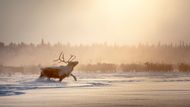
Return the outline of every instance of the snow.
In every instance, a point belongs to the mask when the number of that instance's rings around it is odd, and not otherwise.
[[[66,106],[75,107],[87,107],[89,106],[94,107],[98,106],[107,107],[114,106],[112,107],[119,106],[161,106],[173,107],[184,106],[190,106],[190,73],[176,72],[128,72],[124,73],[74,73],[78,77],[78,81],[74,81],[72,77],[67,78],[60,82],[55,79],[50,80],[44,79],[38,79],[39,75],[25,75],[21,74],[11,75],[1,75],[0,80],[0,107],[23,107],[27,105],[32,107],[41,106],[47,106],[49,107],[54,106],[58,106],[62,107]]]

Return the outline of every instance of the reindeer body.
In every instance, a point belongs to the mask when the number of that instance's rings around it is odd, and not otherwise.
[[[59,81],[63,81],[61,80],[64,79],[66,77],[72,76],[75,80],[76,81],[77,79],[76,78],[72,73],[72,72],[74,68],[78,63],[78,61],[70,61],[68,60],[67,62],[63,60],[60,61],[65,62],[68,64],[66,66],[62,66],[50,67],[41,68],[41,73],[40,78],[45,77],[49,78],[47,79],[54,78],[59,78]],[[60,56],[59,59],[60,60]]]
[[[54,75],[60,77],[58,76],[68,75],[68,77],[71,72],[72,72],[73,68],[65,66],[60,66],[56,67],[48,67],[40,69],[42,70],[41,74],[42,72],[42,75],[48,75],[48,73],[51,77],[51,73],[53,77]]]

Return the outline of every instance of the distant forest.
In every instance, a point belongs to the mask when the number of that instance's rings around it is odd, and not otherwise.
[[[78,60],[80,64],[80,66],[85,65],[91,64],[94,65],[100,63],[109,63],[118,65],[125,64],[143,64],[147,62],[155,63],[172,64],[176,65],[182,63],[186,64],[190,64],[190,43],[183,42],[175,43],[164,44],[160,43],[154,44],[139,44],[135,46],[123,45],[123,46],[115,44],[116,45],[99,44],[84,45],[82,44],[78,45],[74,45],[67,43],[61,43],[51,44],[48,42],[44,42],[44,40],[41,40],[41,43],[37,44],[29,43],[31,44],[22,43],[24,42],[18,43],[11,43],[6,45],[2,42],[0,42],[0,65],[5,66],[51,66],[56,65],[58,64],[52,61],[57,58],[60,52],[62,51],[64,52],[66,57],[68,58],[70,54],[73,54],[77,56],[76,60]]]
[[[93,73],[97,72],[104,73],[123,72],[190,72],[190,65],[182,63],[176,65],[160,63],[153,63],[147,62],[143,64],[116,64],[106,63],[88,64],[82,64],[78,66],[75,68],[75,72],[80,72]],[[0,69],[0,74],[6,74],[10,75],[19,73],[22,74],[40,74],[40,70],[41,66],[21,66],[17,67],[7,66],[2,66],[1,64]]]

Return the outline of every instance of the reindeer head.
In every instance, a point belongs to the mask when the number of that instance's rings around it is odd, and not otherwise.
[[[66,62],[64,56],[63,52],[61,52],[58,59],[54,60],[55,61],[59,61],[59,63],[63,62],[67,64],[67,66],[75,67],[79,62],[77,61],[72,61],[77,57],[73,55],[70,56],[70,57]]]

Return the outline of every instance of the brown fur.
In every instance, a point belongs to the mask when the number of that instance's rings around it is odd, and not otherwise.
[[[40,76],[40,78],[43,77],[48,77],[48,79],[53,78],[59,78],[59,81],[63,81],[61,80],[63,79],[68,76],[66,75],[59,76],[60,69],[59,71],[59,69],[51,68],[45,68],[44,70],[43,68]]]

